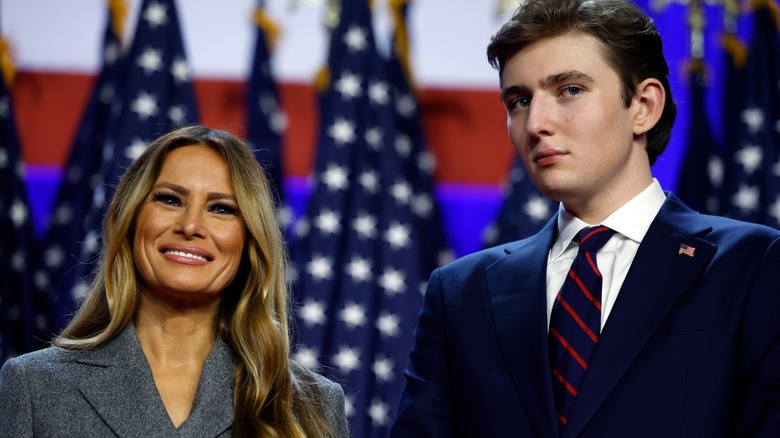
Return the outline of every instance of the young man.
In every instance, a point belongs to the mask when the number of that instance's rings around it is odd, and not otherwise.
[[[492,39],[487,58],[500,72],[502,100],[507,109],[509,136],[535,185],[546,195],[561,202],[558,214],[535,236],[465,257],[432,273],[406,375],[407,383],[391,437],[542,437],[661,437],[780,436],[780,232],[774,229],[701,214],[690,209],[652,178],[650,167],[667,145],[675,114],[660,37],[651,20],[628,0],[527,0]]]

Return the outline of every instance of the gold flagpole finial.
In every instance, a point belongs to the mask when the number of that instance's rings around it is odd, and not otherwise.
[[[15,76],[15,67],[13,61],[13,50],[6,38],[0,36],[0,72],[3,76],[6,85],[9,89],[13,83]]]

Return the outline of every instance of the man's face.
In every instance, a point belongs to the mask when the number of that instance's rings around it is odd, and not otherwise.
[[[562,201],[569,211],[579,216],[592,211],[610,209],[627,201],[649,185],[651,179],[648,160],[643,141],[635,141],[634,120],[639,106],[635,98],[627,109],[621,99],[621,84],[617,74],[604,58],[601,43],[594,37],[580,33],[570,33],[543,40],[530,45],[508,58],[501,77],[502,99],[507,109],[509,135],[531,178],[542,193],[554,199]]]

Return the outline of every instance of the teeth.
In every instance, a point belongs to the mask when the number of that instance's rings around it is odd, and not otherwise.
[[[163,253],[167,254],[189,258],[199,260],[206,262],[209,260],[204,257],[199,255],[178,251],[174,251],[168,250],[170,251],[166,251]]]

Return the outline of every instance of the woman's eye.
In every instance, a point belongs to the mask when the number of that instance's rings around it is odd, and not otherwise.
[[[211,206],[210,211],[222,215],[237,215],[238,209],[230,205],[224,204],[215,204]]]
[[[165,205],[176,206],[180,206],[181,204],[180,200],[176,196],[168,194],[161,193],[157,193],[152,196],[153,201],[161,203]]]

